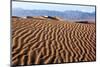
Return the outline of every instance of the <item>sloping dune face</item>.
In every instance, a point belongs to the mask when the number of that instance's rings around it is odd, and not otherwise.
[[[68,21],[61,21],[53,20],[43,19],[43,20],[28,18],[24,19],[20,18],[12,18],[12,65],[27,65],[42,64],[46,64],[63,63],[79,62],[88,61],[95,61],[96,59],[96,35],[95,30],[96,32],[95,25],[96,24],[88,24],[76,23],[72,23]]]

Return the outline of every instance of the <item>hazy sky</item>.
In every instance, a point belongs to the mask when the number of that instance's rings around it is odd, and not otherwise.
[[[95,7],[91,6],[87,6],[73,5],[68,5],[54,4],[50,4],[42,3],[38,3],[24,2],[12,2],[12,8],[16,8],[29,9],[27,10],[31,9],[30,10],[34,9],[45,10],[50,10],[61,11],[70,10],[74,10],[86,12],[91,12],[95,11]]]

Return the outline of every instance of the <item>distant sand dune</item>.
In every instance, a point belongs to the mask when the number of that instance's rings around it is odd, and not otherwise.
[[[15,65],[26,65],[43,64],[60,63],[70,62],[74,62],[91,61],[95,61],[96,59],[96,33],[95,24],[91,24],[73,23],[65,21],[48,20],[42,19],[43,20],[35,19],[25,19],[13,18],[12,21],[12,64]]]

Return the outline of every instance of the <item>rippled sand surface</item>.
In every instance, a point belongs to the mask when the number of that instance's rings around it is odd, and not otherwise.
[[[46,64],[63,63],[76,62],[91,61],[95,61],[96,59],[96,33],[95,24],[89,24],[79,23],[75,23],[68,21],[61,21],[49,19],[39,19],[25,18],[27,19],[19,18],[12,18],[12,64],[15,65],[27,65],[42,64]]]

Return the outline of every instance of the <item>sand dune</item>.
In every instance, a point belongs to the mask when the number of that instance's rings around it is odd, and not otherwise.
[[[60,63],[70,62],[74,62],[91,61],[95,61],[96,59],[96,33],[95,24],[88,24],[76,23],[72,23],[69,21],[60,21],[54,20],[42,19],[42,20],[37,19],[33,19],[27,18],[29,19],[15,18],[16,17],[12,18],[12,64],[15,65],[26,65],[43,64]]]

